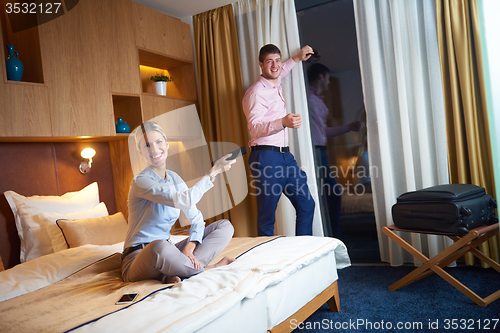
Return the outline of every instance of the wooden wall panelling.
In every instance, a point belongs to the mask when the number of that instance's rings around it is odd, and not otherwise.
[[[27,83],[0,83],[0,97],[3,102],[0,118],[0,136],[10,137],[19,136],[44,137],[115,136],[115,119],[113,101],[109,94],[138,96],[143,92],[139,67],[138,47],[161,55],[181,64],[170,70],[176,79],[170,86],[169,95],[193,101],[176,100],[157,102],[147,99],[147,106],[159,104],[160,110],[149,109],[143,113],[144,119],[196,102],[196,90],[190,30],[189,26],[179,20],[148,9],[129,0],[81,0],[75,8],[60,17],[36,27],[36,33],[31,33],[27,40],[39,39],[40,56],[36,56],[42,63],[42,78],[33,80],[43,81],[43,84]],[[0,37],[4,40],[10,35],[3,31]],[[6,77],[4,66],[0,66],[2,77]],[[1,23],[5,30],[5,18]]]
[[[51,89],[51,109],[54,135],[59,136],[71,135],[75,136],[90,135],[115,135],[112,101],[109,97],[110,91],[140,94],[140,88],[137,54],[133,38],[129,0],[86,0],[80,2],[74,9],[57,19],[40,26],[40,33],[44,63],[45,82]]]
[[[174,76],[174,81],[172,82],[171,89],[170,93],[166,94],[175,97],[180,97],[193,100],[197,100],[196,83],[194,68],[194,64],[188,64],[183,66],[177,67],[170,70],[170,75]]]
[[[158,52],[170,56],[175,57],[193,62],[193,57],[190,28],[188,24],[184,23],[178,19],[167,16],[131,1],[133,7],[134,19],[134,27],[136,46],[142,48]]]
[[[45,81],[51,90],[50,98],[53,129],[54,136],[113,135],[113,127],[112,104],[109,95],[109,80],[107,72],[106,49],[105,39],[100,39],[107,34],[101,29],[105,14],[96,7],[97,1],[91,0],[80,1],[75,8],[61,17],[44,24],[39,27],[41,41]]]
[[[110,44],[105,46],[107,54],[108,68],[108,75],[110,79],[109,91],[133,94],[139,94],[141,90],[140,82],[138,81],[139,71],[138,65],[139,61],[134,38],[134,26],[133,22],[134,18],[133,11],[133,2],[129,0],[116,0],[110,1],[104,1],[105,7],[105,11],[110,14],[103,21],[103,30],[108,32],[106,39],[106,43]]]
[[[7,81],[4,63],[0,67],[0,78],[2,78],[0,85],[0,136],[49,136],[52,134],[47,87],[41,84]],[[5,13],[0,13],[2,16],[1,23],[0,44],[6,56],[6,44],[13,43],[18,51],[25,67],[25,72],[28,78],[33,81],[43,81],[43,77],[40,78],[39,68],[30,71],[30,56],[34,57],[33,52],[23,51],[27,43],[19,44],[22,40],[27,40],[31,42],[38,38],[38,32],[33,29],[15,34],[10,31],[10,27],[7,23],[7,17]],[[23,79],[27,78],[24,73]],[[34,58],[40,60],[39,56]]]
[[[195,101],[157,96],[142,95],[142,104],[143,120],[146,121],[155,117],[176,109],[196,103]]]
[[[48,90],[46,86],[38,84],[20,83],[11,83],[7,84],[0,84],[0,136],[52,136],[52,128],[49,107]],[[4,67],[0,66],[2,72]]]
[[[116,210],[122,212],[127,220],[128,222],[128,207],[127,203],[130,184],[133,178],[133,174],[131,166],[128,144],[128,136],[127,139],[109,142],[109,148],[111,160],[113,161],[112,166],[112,171],[113,175]]]

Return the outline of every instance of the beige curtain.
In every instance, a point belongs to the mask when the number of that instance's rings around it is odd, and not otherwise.
[[[436,0],[437,31],[443,83],[446,119],[446,128],[448,144],[450,183],[469,183],[484,187],[487,193],[494,196],[495,192],[494,185],[490,137],[488,129],[488,120],[480,41],[480,28],[476,0]],[[481,245],[481,251],[498,262],[499,258],[499,239],[495,237],[488,242]],[[473,263],[474,258],[470,254],[466,259],[469,264]]]
[[[248,146],[249,137],[246,120],[242,108],[243,89],[242,84],[242,78],[234,17],[232,4],[193,16],[193,25],[197,64],[199,103],[199,110],[201,122],[207,142],[230,142],[242,146]],[[254,194],[249,190],[249,195],[233,209],[214,219],[226,218],[232,221],[235,228],[235,236],[257,236],[256,217],[256,202]],[[248,165],[248,153],[244,158],[248,185],[251,180],[251,175]]]

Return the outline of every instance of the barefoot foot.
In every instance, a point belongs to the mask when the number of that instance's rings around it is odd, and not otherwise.
[[[223,257],[218,263],[206,266],[205,269],[206,270],[213,269],[211,268],[219,267],[223,266],[228,265],[236,260],[236,259],[228,257]]]
[[[180,282],[182,282],[181,281],[180,277],[176,276],[166,276],[166,275],[162,278],[161,282],[164,284],[174,284]]]
[[[218,263],[214,265],[214,267],[218,267],[227,265],[235,261],[235,259],[233,258],[227,257],[223,257]]]

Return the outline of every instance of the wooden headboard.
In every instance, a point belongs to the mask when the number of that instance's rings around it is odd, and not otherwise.
[[[25,196],[38,195],[61,195],[70,191],[78,191],[90,183],[97,182],[99,186],[100,201],[104,201],[110,214],[116,213],[116,208],[110,152],[110,148],[108,142],[98,143],[63,143],[59,142],[25,143],[0,143],[0,256],[6,269],[10,268],[19,263],[20,249],[20,243],[12,212],[3,194],[6,190],[12,190]],[[79,172],[78,167],[82,160],[79,154],[84,147],[93,147],[97,152],[93,160],[91,172],[84,176]]]

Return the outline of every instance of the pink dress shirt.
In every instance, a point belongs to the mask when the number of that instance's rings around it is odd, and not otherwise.
[[[312,137],[313,144],[316,146],[326,146],[327,141],[327,137],[332,137],[340,135],[349,132],[349,125],[347,125],[336,127],[327,127],[327,117],[329,111],[323,100],[323,96],[318,94],[316,88],[309,86],[309,106],[311,123]]]
[[[282,123],[282,118],[286,116],[285,102],[282,95],[281,81],[297,63],[291,58],[282,64],[282,69],[276,86],[265,78],[261,76],[259,80],[246,91],[242,103],[244,112],[247,119],[251,139],[248,146],[263,145],[269,145],[283,147],[288,146],[288,134]]]

